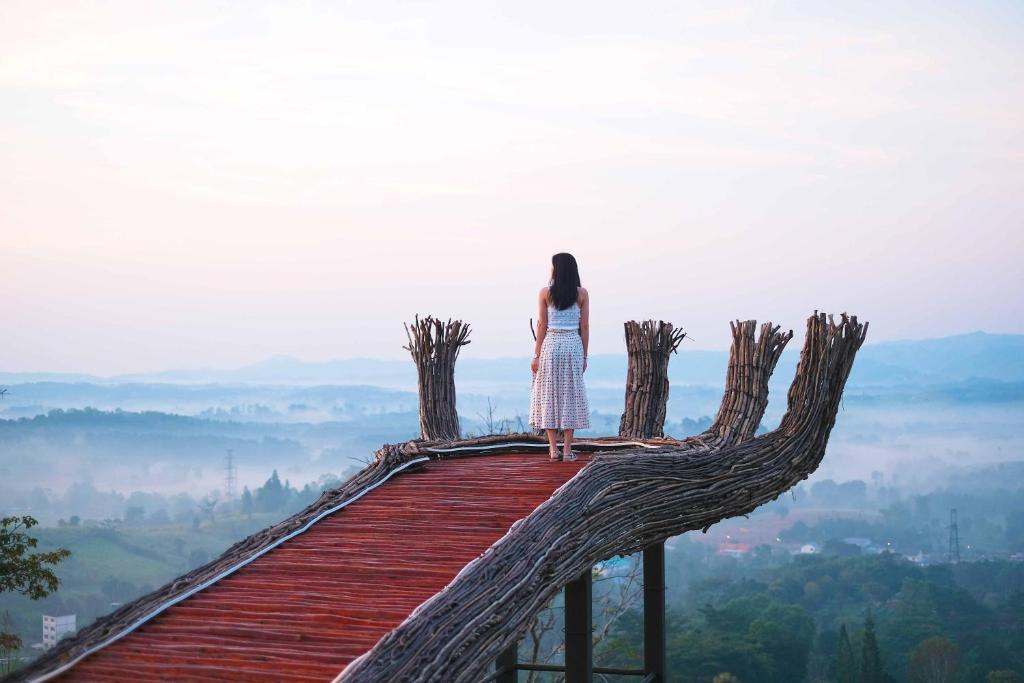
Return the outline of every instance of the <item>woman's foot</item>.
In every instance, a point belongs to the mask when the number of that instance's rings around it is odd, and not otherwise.
[[[570,449],[570,450],[564,452],[563,455],[565,460],[572,462],[576,461],[578,458],[578,454],[574,451]]]
[[[557,462],[561,461],[563,457],[556,447],[549,447],[549,460],[552,462]]]

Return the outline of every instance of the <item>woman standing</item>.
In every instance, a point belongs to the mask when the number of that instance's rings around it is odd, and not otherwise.
[[[558,253],[553,256],[550,284],[539,291],[539,310],[535,353],[531,363],[533,376],[529,424],[533,427],[546,430],[550,461],[577,460],[577,455],[571,448],[573,430],[590,427],[588,404],[583,377],[587,364],[587,351],[589,340],[589,293],[580,284],[577,262],[570,253]],[[564,433],[563,452],[559,453],[557,445],[557,432],[560,428]]]

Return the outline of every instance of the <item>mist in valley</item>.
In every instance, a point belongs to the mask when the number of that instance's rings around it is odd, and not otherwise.
[[[231,451],[239,488],[261,486],[274,470],[299,488],[324,476],[339,477],[366,464],[379,446],[417,437],[415,369],[411,362],[363,360],[311,363],[279,358],[238,370],[170,371],[152,376],[98,377],[0,373],[7,394],[0,408],[0,506],[5,514],[32,514],[49,523],[70,512],[66,495],[90,488],[103,492],[224,497],[226,455]],[[911,495],[954,483],[979,466],[1021,459],[1024,452],[1024,370],[1016,360],[1022,338],[1008,335],[964,335],[943,340],[866,345],[849,381],[826,457],[808,483],[823,479],[872,481],[880,477]],[[458,406],[465,434],[526,430],[530,381],[528,358],[467,359],[457,365]],[[672,359],[666,433],[679,438],[704,429],[716,413],[728,358],[725,352],[684,350]],[[615,434],[625,386],[625,355],[594,356],[586,376],[593,426],[578,436]],[[785,410],[787,389],[797,360],[799,340],[793,340],[773,376],[769,404],[761,430],[773,429]],[[113,504],[94,513],[115,517],[122,512]]]

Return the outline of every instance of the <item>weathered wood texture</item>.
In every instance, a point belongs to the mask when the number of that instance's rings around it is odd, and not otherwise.
[[[454,378],[455,364],[461,347],[469,343],[468,337],[471,327],[461,321],[449,319],[446,324],[430,315],[421,320],[417,315],[412,326],[405,324],[409,345],[402,347],[409,351],[417,368],[419,404],[419,418],[421,437],[425,439],[458,438],[460,431],[459,418],[456,409],[456,394]]]
[[[777,429],[762,436],[719,448],[683,444],[653,453],[633,450],[602,454],[476,560],[470,563],[447,588],[420,606],[403,624],[380,640],[370,652],[353,662],[335,679],[336,683],[357,683],[386,680],[415,682],[448,681],[455,683],[479,680],[499,653],[523,636],[532,618],[570,581],[599,560],[640,551],[646,545],[695,529],[705,530],[720,520],[750,513],[763,503],[773,500],[814,471],[822,458],[850,369],[868,328],[844,314],[839,323],[817,313],[808,319],[804,346],[788,396],[788,409]]]
[[[574,441],[576,450],[614,450],[622,448],[631,441],[640,441],[648,445],[667,447],[685,445],[690,448],[716,448],[737,443],[752,437],[763,416],[768,401],[768,382],[785,347],[794,335],[792,331],[780,332],[778,326],[766,321],[761,327],[760,335],[755,339],[756,320],[731,322],[732,340],[723,396],[716,418],[711,426],[703,433],[682,439],[666,435],[639,439],[623,437],[584,437]],[[489,435],[467,439],[420,439],[406,443],[403,448],[408,454],[427,455],[437,451],[431,449],[469,449],[474,446],[487,447],[491,452],[512,451],[521,447],[513,444],[535,444],[539,448],[546,448],[547,440],[541,431]]]
[[[759,336],[755,341],[756,320],[730,322],[733,339],[731,346],[724,393],[717,416],[706,434],[717,446],[730,445],[742,442],[753,437],[762,419],[768,403],[768,382],[784,349],[793,336],[792,330],[780,334],[780,327],[767,322],[762,325]]]
[[[620,420],[619,435],[628,438],[655,438],[664,436],[664,426],[669,390],[668,367],[670,355],[675,352],[686,334],[664,321],[647,320],[642,322],[628,321],[624,324],[628,361],[628,369],[623,413]]]

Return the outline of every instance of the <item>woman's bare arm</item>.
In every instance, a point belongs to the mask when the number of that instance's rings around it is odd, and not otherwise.
[[[536,329],[535,358],[539,356],[543,341],[546,334],[548,322],[547,295],[548,288],[545,287],[540,290],[538,297],[539,308],[537,325]]]
[[[586,289],[581,288],[580,319],[580,334],[582,341],[584,356],[585,358],[588,352],[589,338],[589,315],[590,305],[589,294]]]

